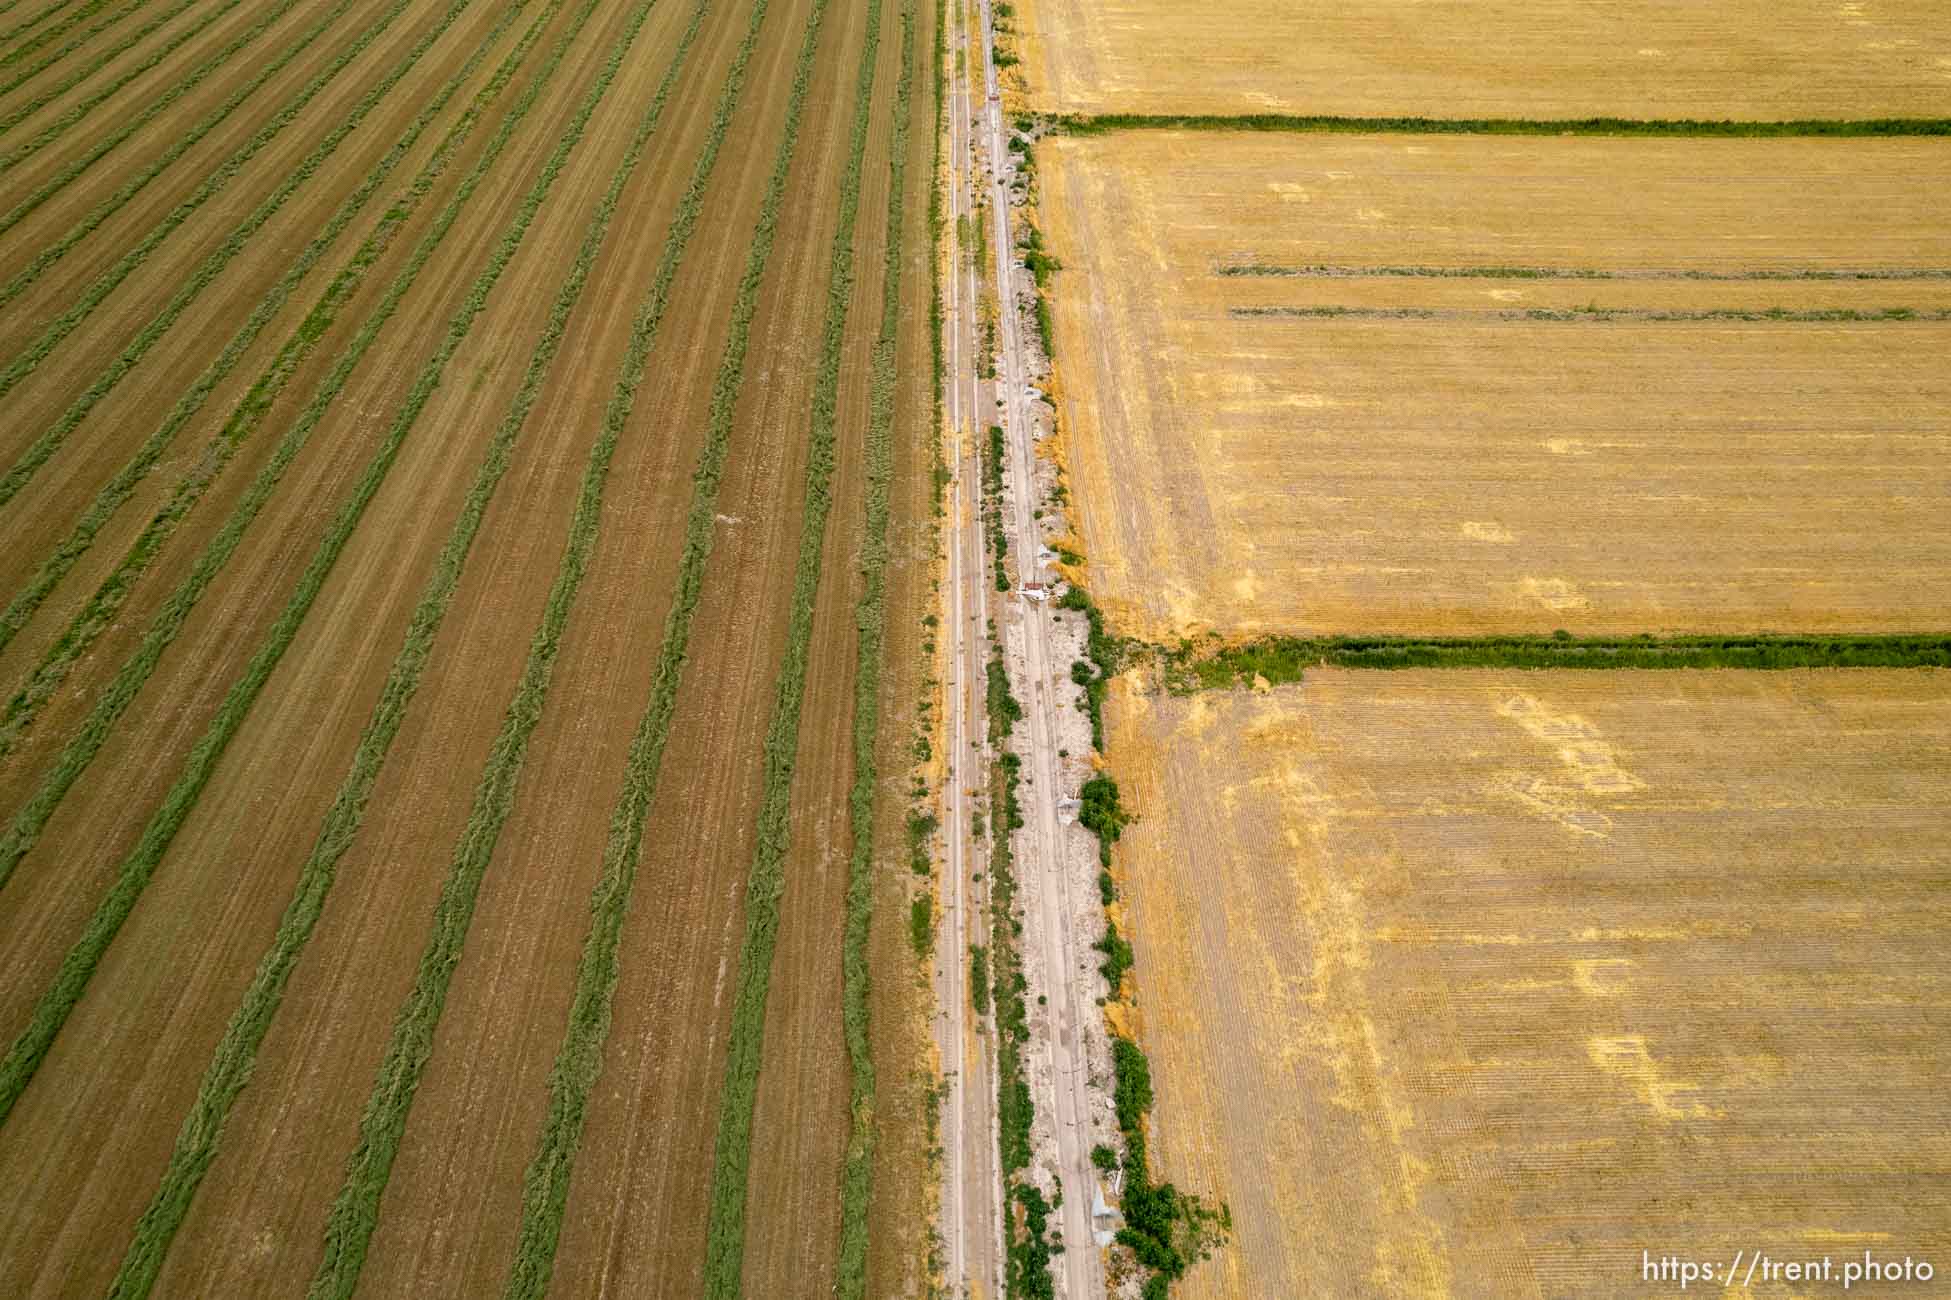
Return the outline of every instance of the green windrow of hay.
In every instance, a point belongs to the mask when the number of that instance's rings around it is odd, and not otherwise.
[[[147,22],[99,51],[77,67],[63,80],[44,91],[37,101],[43,105],[67,91],[182,13],[199,0],[180,0],[175,7],[158,13]],[[63,59],[105,28],[99,25],[28,68],[16,74],[0,90],[0,97],[9,94]],[[116,15],[114,23],[146,6],[151,0],[137,0],[136,4]],[[17,123],[23,116],[18,109],[6,115],[8,121]]]
[[[447,133],[426,163],[343,267],[193,463],[195,467],[181,477],[112,575],[105,580],[63,637],[61,655],[68,655],[104,625],[100,615],[119,607],[133,583],[209,486],[217,480],[244,439],[255,431],[297,367],[336,320],[338,312],[400,228],[414,214],[565,1],[551,0]],[[93,543],[100,530],[127,500],[216,388],[231,372],[299,285],[384,184],[430,124],[471,77],[530,0],[514,0],[460,69],[435,93],[389,151],[336,210],[268,292],[217,357],[185,392],[125,465],[102,488],[69,533],[49,553],[0,614],[0,650],[5,648]],[[0,712],[0,754],[10,746],[22,723],[18,710],[35,708],[36,682],[64,672],[50,651],[25,689]]]
[[[0,1123],[4,1123],[157,867],[273,671],[293,640],[368,505],[387,476],[406,438],[525,236],[574,141],[566,134],[495,246],[349,496],[333,519],[281,613],[188,755],[179,776],[119,869],[116,878],[0,1066]],[[462,184],[440,213],[278,452],[283,462],[267,465],[230,521],[199,559],[196,569],[160,612],[141,648],[111,683],[44,783],[0,840],[0,882],[34,844],[60,799],[95,755],[220,565],[233,552],[264,497],[344,383],[539,96],[599,0],[587,0]]]

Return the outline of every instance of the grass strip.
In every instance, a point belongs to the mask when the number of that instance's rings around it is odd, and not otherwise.
[[[503,89],[541,31],[540,24],[529,31],[457,123],[407,193],[401,197],[327,289],[209,443],[197,464],[178,481],[171,495],[0,712],[0,757],[10,752],[73,667],[114,620],[141,576],[244,440],[260,426],[299,364],[309,355],[372,266],[445,169],[494,97]],[[216,380],[207,369],[125,467],[103,488],[77,527],[46,559],[0,617],[0,645],[7,644],[87,546],[99,528],[205,398]],[[248,497],[253,515],[290,460],[281,449],[266,471],[273,477],[254,486]],[[284,440],[292,456],[324,411],[316,402]],[[441,24],[442,31],[472,0],[456,0]],[[236,363],[229,348],[212,366],[226,371]],[[403,75],[419,55],[411,51],[394,71]],[[342,385],[351,363],[344,363],[330,383]],[[416,249],[416,271],[433,248]],[[0,855],[0,886],[11,867]],[[495,28],[495,38],[513,15],[512,9]],[[422,50],[441,33],[434,31],[423,37]],[[384,310],[389,315],[399,298],[393,296]],[[550,15],[563,0],[550,0]]]
[[[346,502],[340,508],[273,627],[188,755],[178,779],[156,811],[26,1026],[0,1064],[0,1124],[4,1122],[215,769],[216,765],[296,633],[420,413],[529,228],[574,141],[566,133],[495,246]],[[275,484],[419,272],[555,72],[598,1],[587,0],[510,112],[477,164],[417,246],[411,259],[246,494],[233,515],[156,618],[137,653],[111,683],[40,789],[0,839],[0,882],[36,840],[53,808],[93,757]]]
[[[746,896],[746,929],[739,960],[718,1122],[706,1248],[705,1295],[728,1298],[740,1294],[745,1244],[745,1213],[758,1073],[763,1059],[766,1008],[785,883],[784,860],[791,843],[792,793],[811,641],[832,497],[839,376],[855,279],[854,241],[859,209],[859,191],[870,123],[882,30],[883,0],[868,0],[865,35],[858,66],[847,156],[840,176],[838,217],[830,255],[827,299],[811,404],[800,539],[789,606],[787,636],[762,753],[764,773]],[[887,248],[899,251],[899,230],[894,228],[886,237]],[[881,375],[875,372],[873,401],[879,404]],[[905,61],[898,99],[907,89]]]
[[[229,116],[247,98],[307,48],[329,26],[351,6],[340,5],[300,36],[273,60],[263,65],[253,78],[193,126],[173,138],[172,143],[70,227],[60,238],[40,251],[22,270],[0,287],[0,309],[13,301],[50,267],[109,218],[160,173]],[[106,150],[99,144],[96,151],[79,159],[0,218],[0,235],[4,233]],[[262,141],[255,139],[219,169],[240,167],[269,137]],[[341,55],[333,67],[340,70],[365,44]],[[289,107],[272,119],[287,122],[296,109]]]
[[[630,396],[612,404],[590,454],[564,552],[520,679],[477,785],[469,819],[457,844],[412,988],[402,1005],[360,1123],[360,1136],[326,1226],[324,1257],[308,1292],[313,1300],[352,1296],[379,1216],[379,1208],[473,916],[480,884],[513,805],[531,734],[542,716],[559,647],[600,530],[603,493],[613,456],[669,300],[670,289],[694,224],[707,163],[699,173],[681,222],[674,218],[651,290],[636,319],[620,371],[619,390]],[[529,369],[537,387],[560,342],[560,334],[597,254],[624,186],[654,128],[709,6],[701,1],[588,234],[571,281],[558,297],[546,355],[540,343]],[[729,86],[742,81],[743,57],[730,75]],[[508,419],[517,423],[527,415],[526,401]],[[746,46],[747,54],[760,28],[755,20]]]
[[[534,348],[522,384],[494,434],[425,587],[348,772],[325,819],[277,933],[210,1064],[155,1197],[140,1222],[112,1295],[145,1296],[215,1151],[232,1104],[249,1080],[259,1046],[278,1010],[286,984],[322,912],[341,858],[358,832],[376,780],[417,687],[488,506],[509,465],[513,449],[560,346],[570,311],[579,299],[626,180],[641,157],[649,130],[641,126],[600,207],[593,215],[575,265]],[[350,1237],[328,1233],[326,1256],[311,1294],[350,1295],[375,1221],[379,1187],[372,1188],[372,1212]],[[573,144],[611,83],[657,0],[639,0],[564,142]],[[653,127],[663,105],[661,94],[646,122]]]
[[[102,273],[28,347],[0,371],[0,399],[32,372],[171,234],[217,194],[329,84],[411,5],[411,0],[393,0],[390,8],[308,83],[138,243]],[[342,120],[298,166],[202,262],[159,313],[133,338],[104,372],[50,430],[43,433],[0,481],[0,506],[8,502],[79,421],[131,369],[306,179],[315,172],[385,92],[362,99],[357,115]],[[355,2],[339,0],[332,10],[276,62],[289,61]],[[412,65],[401,62],[381,85],[389,91]],[[459,9],[451,7],[443,20],[442,31]],[[418,44],[414,59],[425,49]]]
[[[1812,635],[1579,637],[1560,635],[1469,638],[1361,637],[1302,638],[1274,637],[1208,651],[1189,646],[1173,652],[1154,650],[1166,664],[1166,682],[1174,690],[1225,688],[1251,683],[1257,675],[1274,684],[1299,681],[1308,667],[1383,669],[1448,668],[1586,669],[1734,669],[1753,670],[1951,667],[1951,635]]]
[[[771,252],[828,0],[813,0],[794,67],[782,131],[735,298],[713,394],[676,580],[649,699],[630,744],[620,796],[613,812],[600,873],[591,898],[591,924],[579,962],[568,1023],[551,1072],[549,1104],[535,1153],[525,1173],[522,1222],[515,1257],[504,1293],[508,1297],[540,1297],[546,1292],[560,1235],[569,1182],[584,1127],[590,1091],[601,1068],[618,976],[621,929],[640,858],[644,822],[657,785],[696,608],[715,536],[715,509],[760,288]],[[730,118],[714,121],[713,148]]]
[[[84,4],[64,18],[0,55],[0,68],[9,67],[49,42],[58,38],[105,7],[109,0],[87,0]],[[138,0],[128,8],[119,12],[77,40],[77,44],[123,18],[148,0]],[[11,41],[15,36],[43,20],[47,16],[46,12],[42,16],[26,21],[0,37],[0,46]]]
[[[1918,309],[1895,307],[1870,310],[1848,309],[1791,309],[1778,306],[1764,309],[1650,309],[1588,307],[1513,309],[1485,308],[1382,308],[1335,306],[1246,306],[1229,308],[1228,316],[1239,319],[1258,318],[1580,323],[1646,322],[1659,323],[1763,322],[1796,323],[1874,323],[1939,322],[1951,319],[1951,309]]]
[[[1790,137],[1887,137],[1951,135],[1951,118],[1801,119],[1754,121],[1694,119],[1630,119],[1611,117],[1556,119],[1313,116],[1265,114],[1225,115],[1103,114],[1060,114],[1041,119],[1053,133],[1082,136],[1141,129],[1240,131],[1346,134],[1353,133],[1452,134],[1528,136],[1693,137],[1781,138]]]
[[[552,0],[450,129],[430,158],[326,289],[169,495],[115,571],[104,582],[21,689],[0,712],[0,756],[9,750],[32,715],[77,657],[109,623],[136,580],[249,435],[260,426],[268,410],[372,266],[447,169],[493,99],[501,93],[564,0]],[[68,535],[52,550],[0,614],[0,650],[6,647],[90,546],[97,535],[279,311],[295,289],[390,176],[427,127],[477,69],[529,0],[514,0],[464,64],[425,105],[394,146],[341,204],[210,364],[116,475],[104,485]]]
[[[1505,265],[1448,267],[1405,265],[1353,266],[1318,264],[1294,266],[1248,262],[1215,265],[1213,274],[1225,278],[1317,278],[1321,279],[1422,278],[1629,281],[1898,281],[1951,279],[1951,268],[1762,268],[1731,270],[1677,268],[1667,269],[1611,269]]]
[[[74,0],[57,0],[32,17],[22,20],[0,35],[0,45],[12,40],[66,8]],[[10,11],[13,5],[9,4],[4,8],[0,8],[0,14]]]
[[[144,25],[109,47],[94,54],[87,63],[76,68],[58,85],[45,89],[27,106],[9,112],[0,122],[0,133],[8,129],[92,75],[102,67],[190,8],[201,0],[180,0],[174,7],[154,16]],[[32,68],[19,73],[0,91],[0,95],[9,94],[69,54],[94,35],[93,31],[51,55],[46,56]],[[139,0],[138,8],[149,0]]]
[[[914,63],[914,4],[909,0],[902,13],[901,71],[895,94],[882,287],[882,313],[871,366],[862,552],[858,563],[862,584],[854,613],[857,639],[852,743],[855,775],[849,797],[850,855],[842,949],[843,1030],[850,1071],[850,1131],[841,1182],[841,1216],[836,1291],[842,1300],[865,1300],[876,1086],[869,1026],[869,943],[872,914],[874,829],[878,776],[877,755],[886,622],[885,594],[893,452],[892,429],[897,388],[907,159]]]
[[[99,88],[43,128],[35,136],[0,157],[0,174],[33,156],[132,81],[156,66],[182,45],[198,35],[239,4],[241,0],[223,0],[216,7],[200,15],[108,85]],[[191,72],[140,115],[145,119],[182,96],[290,9],[293,0],[287,0],[267,11],[253,26]],[[38,97],[31,104],[21,106],[0,120],[0,133],[5,132],[47,103],[47,97]]]

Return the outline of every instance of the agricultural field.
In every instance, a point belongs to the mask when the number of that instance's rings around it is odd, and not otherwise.
[[[1052,283],[1058,406],[1085,582],[1117,631],[1164,643],[1191,634],[1819,633],[1938,632],[1951,628],[1951,546],[1941,525],[1951,492],[1951,217],[1940,200],[1951,168],[1945,139],[1659,139],[1121,131],[1037,145],[1044,241],[1061,266]]]
[[[14,4],[0,10],[0,740],[0,1290],[1,1295],[625,1295],[898,1294],[920,1286],[921,1037],[907,951],[904,815],[932,547],[931,215],[936,7],[907,0],[216,0]]]
[[[1572,1296],[1680,1291],[1642,1282],[1643,1249],[1727,1263],[1741,1249],[1784,1259],[1951,1255],[1951,1101],[1943,1087],[1951,916],[1943,885],[1951,865],[1951,690],[1942,671],[1377,672],[1318,670],[1296,687],[1172,697],[1121,678],[1108,705],[1109,746],[1132,820],[1116,856],[1139,972],[1134,1026],[1152,1058],[1153,1150],[1162,1177],[1214,1194],[1231,1206],[1233,1244],[1189,1273],[1174,1295]],[[1755,1294],[1809,1293],[1756,1282]]]
[[[1022,103],[1033,111],[1093,114],[1284,114],[1466,118],[1861,118],[1944,115],[1951,92],[1951,34],[1932,0],[1803,0],[1702,4],[1652,0],[1597,6],[1573,0],[1468,0],[1462,3],[1407,5],[1376,0],[1330,6],[1271,5],[1244,0],[1192,5],[1180,0],[1020,0]]]

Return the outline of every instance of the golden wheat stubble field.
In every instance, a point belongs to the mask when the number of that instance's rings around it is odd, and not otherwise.
[[[1019,21],[1027,104],[1038,111],[1094,113],[1283,113],[1357,116],[1542,117],[1853,118],[1944,114],[1951,99],[1951,34],[1929,0],[1838,4],[1822,0],[1702,5],[1663,0],[1596,6],[1564,0],[1527,4],[1488,0],[1439,5],[1406,5],[1379,0],[1332,6],[1269,5],[1244,0],[1192,6],[1181,0],[1025,0]]]
[[[1561,1296],[1644,1292],[1641,1250],[1726,1260],[1743,1247],[1779,1258],[1951,1255],[1951,1103],[1943,1084],[1951,987],[1942,958],[1951,924],[1944,883],[1951,868],[1951,680],[1940,672],[1321,672],[1294,688],[1179,698],[1115,690],[1110,720],[1121,785],[1138,816],[1117,849],[1139,971],[1139,1033],[1157,1080],[1156,1149],[1161,1175],[1231,1205],[1234,1244],[1187,1278],[1187,1295]]]
[[[1059,272],[1054,305],[1064,446],[1093,593],[1121,629],[1159,640],[1187,634],[1913,631],[1951,627],[1951,553],[1940,525],[1951,493],[1951,322],[1931,318],[1951,307],[1951,222],[1942,203],[1951,145],[1939,140],[1656,140],[1126,132],[1041,146],[1042,210]],[[1860,319],[1903,308],[1914,320]],[[1781,308],[1791,319],[1742,319]]]

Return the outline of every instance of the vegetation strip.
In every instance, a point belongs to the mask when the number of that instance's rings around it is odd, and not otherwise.
[[[1615,118],[1551,119],[1309,116],[1265,114],[1235,115],[1061,114],[1040,118],[1053,133],[1081,136],[1142,129],[1347,133],[1460,134],[1534,136],[1735,137],[1749,138],[1943,136],[1951,133],[1951,118],[1803,119],[1756,121]]]
[[[44,660],[26,686],[0,713],[0,755],[10,748],[22,724],[17,710],[37,708],[43,690],[52,688],[72,658],[106,624],[100,616],[115,609],[180,522],[222,472],[243,440],[256,429],[296,368],[337,318],[338,311],[451,163],[493,99],[499,95],[565,0],[552,0],[449,131],[424,166],[337,275],[169,495],[122,562],[64,634],[61,652]],[[514,0],[464,64],[428,102],[391,149],[339,207],[242,324],[222,352],[176,402],[164,420],[98,494],[67,536],[53,549],[0,614],[0,650],[4,649],[92,544],[95,537],[238,362],[303,280],[389,177],[428,126],[475,71],[530,0]]]
[[[323,910],[339,861],[358,833],[375,782],[417,687],[492,496],[507,470],[514,446],[558,352],[569,314],[577,303],[608,229],[624,184],[634,171],[677,69],[674,63],[586,231],[576,260],[533,351],[520,388],[495,432],[418,604],[358,749],[315,843],[273,942],[205,1075],[158,1192],[139,1225],[118,1283],[118,1294],[145,1295],[212,1157],[232,1104],[248,1081],[259,1047],[281,1003],[284,988]],[[325,1257],[311,1289],[313,1295],[351,1295],[377,1216],[377,1201],[399,1136],[396,1129],[379,1180],[349,1199],[355,1214],[347,1219],[348,1197],[342,1193],[327,1228]],[[582,121],[586,121],[619,69],[656,0],[639,0],[606,68],[585,99]],[[441,967],[441,993],[452,965],[444,954],[422,960],[423,979],[432,960]],[[415,1045],[423,1061],[431,1034]]]
[[[27,377],[172,233],[229,183],[251,158],[273,140],[329,84],[410,6],[412,0],[393,0],[390,8],[350,46],[310,81],[246,142],[114,264],[101,273],[33,343],[0,371],[0,399]],[[402,62],[359,106],[356,114],[343,119],[305,160],[311,166],[294,169],[197,268],[159,314],[153,318],[53,428],[35,441],[0,482],[0,503],[5,505],[87,411],[128,372],[257,232],[412,65]],[[355,1],[339,0],[334,9],[286,54],[293,57]],[[456,4],[442,17],[442,32],[465,5]],[[424,52],[425,44],[415,46],[414,61]]]
[[[1176,651],[1150,650],[1164,663],[1166,684],[1176,690],[1231,687],[1260,677],[1273,684],[1299,681],[1307,667],[1383,669],[1438,668],[1591,669],[1734,669],[1753,670],[1951,667],[1951,635],[1816,635],[1579,637],[1561,635],[1460,638],[1371,637],[1296,638],[1274,637],[1208,651],[1192,645]],[[1126,651],[1140,649],[1128,641]]]
[[[118,877],[0,1066],[0,1125],[6,1119],[150,878],[271,673],[290,644],[413,425],[524,237],[587,118],[571,122],[453,317],[435,354],[424,364],[396,418],[318,547],[282,612],[185,761],[183,770],[120,869]],[[0,841],[0,883],[32,845],[53,809],[96,752],[238,540],[281,474],[378,333],[561,62],[598,0],[586,0],[455,195],[450,199],[374,312],[219,534],[157,617],[138,652],[112,682],[43,785]]]
[[[538,1298],[546,1292],[566,1206],[569,1180],[585,1123],[589,1094],[600,1071],[618,977],[621,930],[640,857],[645,818],[657,785],[696,608],[715,533],[715,507],[742,378],[751,324],[772,247],[828,0],[813,0],[795,63],[781,135],[732,310],[725,347],[715,382],[676,581],[648,702],[628,751],[622,791],[613,813],[599,877],[591,899],[591,925],[579,963],[568,1023],[551,1072],[549,1105],[535,1153],[525,1173],[522,1226],[505,1296]],[[715,120],[710,147],[715,150],[729,117]],[[707,1264],[706,1291],[713,1294],[712,1271]],[[613,400],[629,400],[621,387]]]
[[[86,64],[75,69],[58,85],[45,89],[30,105],[11,111],[0,123],[1,133],[66,92],[201,0],[180,0],[176,6],[152,17],[147,23],[109,47],[94,54]],[[0,91],[0,95],[9,94],[69,54],[82,43],[93,36],[92,32],[43,59],[33,67],[19,73]],[[149,1],[142,0],[137,9]]]
[[[850,1131],[841,1183],[841,1217],[836,1290],[842,1300],[865,1300],[876,1086],[869,1027],[869,945],[873,900],[874,827],[878,784],[877,748],[886,622],[885,598],[898,350],[906,209],[905,193],[914,63],[914,4],[909,0],[903,9],[899,80],[896,87],[886,216],[881,320],[872,358],[866,448],[863,539],[859,570],[862,584],[854,615],[857,639],[852,739],[854,778],[849,797],[850,854],[842,951],[843,1030],[850,1071]]]
[[[1235,306],[1226,313],[1236,319],[1263,318],[1578,323],[1647,322],[1668,323],[1755,322],[1802,323],[1924,323],[1951,320],[1951,309],[1919,309],[1895,307],[1868,310],[1848,309],[1793,309],[1778,307],[1759,309],[1653,309],[1585,307],[1513,309],[1487,308],[1382,308],[1335,306]]]
[[[106,86],[101,87],[73,106],[25,143],[0,156],[0,172],[4,172],[33,156],[140,75],[156,66],[183,44],[194,38],[239,4],[241,0],[225,0],[200,16]],[[186,76],[149,107],[156,113],[183,95],[290,9],[294,0],[285,0],[265,13],[254,25]],[[42,97],[0,119],[0,133],[7,131],[48,102]]]
[[[68,6],[73,0],[57,0],[32,17],[22,20],[0,35],[0,45],[10,42],[37,25],[45,21]],[[0,14],[10,10],[13,5],[9,4],[5,9],[0,9]],[[0,60],[0,64],[12,61],[10,56],[5,60]],[[91,0],[99,7],[100,0]]]
[[[37,253],[30,263],[0,287],[0,308],[13,301],[51,266],[96,229],[160,173],[229,116],[247,98],[310,46],[312,42],[351,5],[343,3],[305,32],[274,59],[262,66],[256,76],[193,126],[174,138],[172,144],[68,229],[62,237]],[[69,168],[0,218],[1,235],[79,172],[105,148],[72,163]],[[341,68],[365,45],[341,55],[334,68]],[[240,166],[250,153],[235,161]]]
[[[49,42],[58,38],[105,7],[109,0],[88,0],[80,8],[0,56],[0,67],[9,67]],[[112,16],[78,40],[84,40],[112,25],[148,1],[137,0],[134,4]],[[0,38],[1,45],[41,20],[37,18],[21,24]]]
[[[1295,266],[1248,262],[1215,265],[1213,274],[1227,278],[1313,278],[1326,279],[1417,278],[1666,281],[1670,280],[1728,282],[1771,281],[1898,281],[1951,279],[1951,268],[1763,268],[1728,270],[1681,268],[1657,269],[1640,268],[1608,269],[1504,265],[1447,267],[1402,265],[1352,266],[1319,264]]]
[[[808,663],[832,494],[839,376],[855,279],[854,241],[882,27],[882,0],[868,0],[847,155],[839,182],[839,214],[831,249],[827,298],[811,408],[802,520],[785,647],[763,749],[763,781],[746,897],[746,928],[739,961],[717,1131],[706,1248],[705,1287],[707,1296],[734,1297],[741,1291],[751,1134],[765,1033],[765,1014],[784,889],[784,859],[791,842],[792,793]],[[890,231],[887,247],[898,250],[899,231]]]
[[[272,364],[240,402],[229,420],[206,448],[205,459],[186,474],[117,567],[101,584],[0,712],[0,757],[9,753],[71,669],[110,625],[142,574],[187,513],[227,463],[241,441],[257,428],[295,369],[334,320],[339,309],[445,167],[492,98],[500,92],[541,30],[533,29],[459,121],[409,193],[392,209],[291,337]],[[5,644],[42,598],[79,553],[67,554],[75,541],[87,542],[72,535],[41,566],[0,618],[0,646]],[[356,111],[360,118],[396,83],[472,1],[455,0],[446,14],[373,90]],[[268,469],[272,477],[255,485],[246,499],[253,515],[289,461],[275,454]],[[184,409],[185,404],[202,402],[201,381],[182,396],[163,427],[171,437],[182,420],[187,420],[195,408]],[[293,455],[324,410],[316,401],[314,407],[285,437]],[[103,505],[105,495],[132,490],[136,478],[128,478],[129,465],[98,494],[96,505]],[[328,137],[305,163],[314,168],[329,154],[335,140]],[[99,380],[91,394],[127,372],[120,362]],[[4,884],[12,865],[0,848],[0,887]],[[145,346],[144,338],[160,331],[161,316],[130,347]],[[138,466],[157,440],[152,434],[131,464]],[[81,524],[98,526],[93,506]],[[388,301],[395,306],[406,288],[402,284]],[[335,382],[342,384],[351,364],[346,361]],[[431,256],[432,246],[416,250],[415,257]],[[65,434],[72,426],[62,422],[51,431]],[[303,178],[295,170],[286,183]],[[195,279],[178,296],[195,289]],[[358,349],[370,346],[369,338]]]

